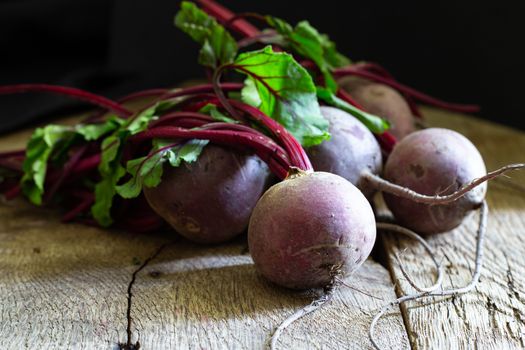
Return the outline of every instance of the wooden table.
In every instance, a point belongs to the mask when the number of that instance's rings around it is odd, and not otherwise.
[[[250,256],[244,253],[245,238],[217,246],[198,246],[177,237],[173,233],[139,234],[98,229],[75,224],[60,224],[58,213],[49,209],[35,208],[20,200],[8,202],[0,202],[0,349],[110,349],[127,340],[128,321],[133,342],[139,341],[142,349],[262,349],[269,334],[288,314],[312,301],[312,294],[288,291],[269,284],[256,274]],[[490,183],[488,199],[491,210],[482,280],[473,294],[427,303],[415,302],[393,310],[378,324],[377,333],[381,345],[386,349],[500,349],[525,347],[525,191],[502,181]],[[384,304],[411,289],[398,269],[394,254],[400,253],[408,271],[422,283],[432,284],[432,264],[419,245],[380,232],[375,255],[383,257],[382,264],[369,259],[348,283],[367,294],[343,286],[338,290],[332,302],[321,310],[296,322],[281,336],[281,349],[371,349],[367,331],[373,314]],[[429,125],[448,127],[462,132],[478,146],[490,170],[507,163],[525,161],[525,134],[497,125],[432,109],[424,109]],[[446,268],[445,287],[468,283],[473,266],[477,218],[475,214],[463,225],[452,232],[429,238],[430,244],[435,247]],[[0,138],[0,151],[22,146],[29,132],[22,132]],[[525,184],[525,173],[512,173],[512,183]]]

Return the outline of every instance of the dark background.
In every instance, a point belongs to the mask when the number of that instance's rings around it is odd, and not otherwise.
[[[524,129],[520,105],[525,78],[523,67],[525,56],[518,48],[523,44],[524,25],[521,17],[525,11],[525,1],[441,1],[412,3],[392,1],[286,1],[282,0],[230,1],[222,3],[236,11],[251,11],[283,17],[293,23],[306,18],[322,32],[328,33],[338,45],[339,50],[354,60],[367,60],[381,63],[403,82],[430,94],[454,102],[477,103],[483,107],[479,116]],[[196,62],[198,46],[173,26],[173,17],[181,1],[169,0],[148,1],[144,0],[0,0],[0,84],[39,82],[76,86],[114,97],[142,88],[170,86],[186,79],[203,77],[203,70]],[[48,95],[26,95],[22,96],[0,96],[0,133],[52,115],[71,112],[71,106],[64,110],[66,100]]]

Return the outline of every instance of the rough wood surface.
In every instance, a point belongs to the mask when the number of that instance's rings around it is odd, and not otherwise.
[[[504,349],[525,347],[525,286],[524,282],[525,266],[525,191],[504,184],[508,181],[525,186],[525,172],[509,173],[510,179],[498,180],[489,184],[488,199],[490,211],[489,222],[485,246],[484,265],[481,282],[474,293],[451,299],[407,303],[402,309],[413,349]],[[425,114],[430,125],[452,128],[466,135],[480,149],[489,170],[508,163],[525,161],[525,134],[492,123],[480,122],[468,117],[427,109]],[[475,237],[478,216],[473,214],[466,223],[451,232],[431,237],[428,240],[442,258],[445,269],[445,287],[459,287],[468,283],[474,266]],[[414,243],[388,236],[384,243],[393,279],[398,281],[398,294],[414,292],[404,278],[393,257],[396,252],[402,254],[403,263],[421,285],[432,285],[432,262],[425,255],[423,248]]]
[[[170,233],[151,235],[140,235],[104,230],[73,224],[60,224],[58,212],[48,209],[34,208],[21,200],[0,203],[0,349],[109,349],[117,347],[117,343],[126,341],[128,289],[133,273],[149,258],[158,253],[137,275],[132,287],[131,320],[132,343],[139,341],[142,349],[263,349],[272,330],[291,313],[312,301],[312,295],[288,291],[269,284],[256,274],[251,258],[243,252],[247,243],[241,239],[221,246],[207,247],[192,244]],[[326,307],[294,324],[282,335],[281,348],[286,349],[364,349],[372,347],[367,334],[373,312],[396,295],[388,271],[376,262],[369,259],[348,283],[382,300],[376,299],[345,287],[341,288]],[[405,349],[409,344],[399,309],[398,313],[387,318],[378,326],[384,348]],[[22,147],[30,133],[26,131],[4,137],[0,141],[0,151]]]
[[[312,297],[278,288],[258,277],[248,254],[242,253],[247,244],[241,240],[215,247],[197,246],[167,233],[163,235],[139,235],[98,229],[72,224],[61,224],[56,213],[48,209],[36,209],[20,201],[0,203],[0,349],[72,349],[109,349],[126,340],[127,289],[133,272],[163,244],[169,244],[138,274],[132,290],[132,342],[139,340],[142,349],[262,349],[271,330],[291,312],[309,302]],[[371,313],[384,302],[342,287],[331,303],[314,316],[305,317],[283,335],[282,348],[369,348],[367,329]],[[373,261],[368,261],[350,283],[368,293],[386,300],[395,296],[387,270]],[[381,332],[386,348],[406,348],[408,342],[399,312],[381,325]]]

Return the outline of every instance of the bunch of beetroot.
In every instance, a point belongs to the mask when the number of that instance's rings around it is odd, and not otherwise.
[[[216,243],[226,241],[248,229],[249,248],[258,272],[275,283],[293,289],[325,288],[325,302],[337,283],[355,271],[368,257],[376,239],[376,221],[370,202],[377,191],[381,191],[396,220],[407,228],[397,230],[404,234],[411,229],[424,234],[446,232],[459,225],[470,212],[484,206],[487,180],[508,170],[522,168],[523,164],[511,165],[488,174],[479,152],[465,137],[451,130],[439,129],[415,130],[413,116],[420,117],[415,100],[458,111],[475,111],[477,107],[445,103],[400,84],[382,67],[369,63],[354,63],[336,50],[335,44],[305,21],[293,26],[278,18],[251,14],[236,15],[212,1],[200,0],[202,10],[191,2],[183,2],[174,23],[200,45],[199,61],[209,73],[210,83],[183,89],[157,89],[138,92],[115,102],[87,92],[71,88],[34,84],[0,87],[0,94],[40,91],[62,94],[90,102],[101,109],[76,126],[49,125],[36,130],[24,151],[4,153],[0,157],[3,181],[0,186],[8,199],[22,193],[34,204],[51,204],[70,209],[63,216],[64,220],[144,231],[158,230],[166,223],[188,239],[201,243]],[[138,111],[129,111],[122,103],[137,99],[148,99],[148,103]],[[247,21],[251,16],[267,26],[261,31]],[[441,286],[438,282],[432,289],[422,289],[421,296],[428,296]],[[276,178],[281,181],[269,188]],[[228,30],[240,36],[237,40]]]

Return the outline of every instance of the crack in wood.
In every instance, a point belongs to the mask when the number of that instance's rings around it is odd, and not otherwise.
[[[410,322],[408,318],[407,305],[403,303],[399,305],[404,327],[408,338],[410,349],[416,349],[416,343],[417,333],[413,332],[409,332],[409,324]],[[402,289],[395,272],[395,268],[392,263],[392,258],[387,258],[385,262],[386,264],[386,268],[389,274],[391,281],[393,284],[396,297],[399,297],[403,295]],[[387,248],[387,243],[381,234],[377,236],[376,240],[381,242],[382,249],[386,254],[387,257],[391,250]],[[390,234],[391,239],[394,239],[397,247],[400,247],[400,241],[399,237],[394,235]]]
[[[516,288],[511,265],[507,255],[504,251],[503,254],[505,258],[507,266],[507,285],[510,290],[512,293],[511,295],[509,292],[509,296],[512,300],[512,294],[521,304],[525,304],[525,301],[520,294],[518,289]]]
[[[133,296],[132,289],[137,277],[138,273],[142,270],[164,250],[168,246],[174,242],[168,242],[170,243],[165,243],[158,247],[137,269],[133,272],[132,277],[127,289],[127,309],[126,313],[127,325],[126,331],[127,335],[127,339],[125,343],[119,342],[118,345],[119,350],[140,350],[140,343],[138,339],[133,345],[131,341],[132,335],[131,327],[132,321],[131,313],[132,305],[132,298]]]

